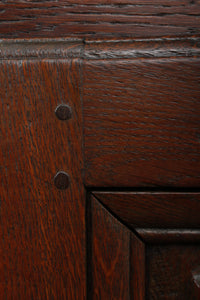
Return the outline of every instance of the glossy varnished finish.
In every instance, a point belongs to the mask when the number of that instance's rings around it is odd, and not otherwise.
[[[199,169],[200,165],[200,142],[199,138],[200,120],[200,62],[199,58],[175,57],[152,59],[115,59],[85,61],[83,74],[84,86],[83,96],[84,110],[85,170],[85,179],[86,185],[91,186],[107,187],[111,186],[115,187],[122,186],[126,187],[157,186],[198,187],[200,183]]]
[[[86,294],[85,253],[85,215],[84,192],[81,174],[82,164],[82,117],[80,101],[80,71],[81,63],[79,59],[66,59],[62,60],[44,59],[40,61],[28,59],[26,60],[5,60],[0,63],[1,133],[1,180],[1,210],[0,229],[1,235],[0,298],[4,300],[55,299],[85,299]],[[55,112],[56,105],[67,102],[73,110],[73,115],[70,120],[62,121],[56,117]],[[59,170],[69,173],[70,181],[67,189],[58,189],[54,184],[54,177]]]
[[[0,8],[0,37],[12,38],[21,37],[48,37],[71,36],[98,36],[105,37],[114,36],[123,37],[127,36],[136,37],[180,36],[200,35],[200,8],[199,1],[179,0],[150,0],[102,0],[83,0],[39,1],[12,0],[14,1],[1,1]]]

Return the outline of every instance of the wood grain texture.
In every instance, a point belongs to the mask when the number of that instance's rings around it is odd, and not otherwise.
[[[200,246],[194,245],[175,245],[159,246],[154,246],[148,247],[147,254],[146,258],[148,266],[146,275],[148,279],[147,287],[148,295],[147,299],[152,300],[165,300],[175,300],[179,299],[186,300],[200,300],[200,290],[197,286],[194,279],[193,275],[199,267],[200,263]],[[199,274],[199,270],[197,273]]]
[[[128,244],[128,239],[123,241],[123,257],[129,256],[129,268],[126,272],[130,274],[130,295],[128,299],[150,299],[185,299],[199,299],[199,276],[200,272],[199,265],[200,253],[199,242],[200,230],[163,229],[159,230],[151,229],[136,229],[136,232],[142,237],[141,241],[133,232],[130,236],[130,250],[129,254],[125,254],[126,250],[124,246]],[[118,241],[118,246],[120,245],[119,240],[121,236],[123,228],[127,230],[118,220],[114,216],[110,214],[110,209],[106,210],[105,206],[99,203],[95,195],[92,199],[92,254],[94,257],[92,261],[93,269],[91,275],[94,280],[93,285],[99,287],[98,298],[93,299],[114,299],[113,294],[109,294],[111,290],[110,285],[111,279],[106,282],[105,278],[111,268],[107,268],[103,267],[106,262],[118,262],[115,264],[116,270],[111,276],[117,280],[118,273],[121,273],[124,279],[124,275],[123,270],[127,268],[125,265],[120,267],[118,261],[112,253],[116,246],[114,242]],[[113,195],[112,192],[109,196],[112,202]],[[180,206],[176,202],[177,210]],[[146,218],[142,214],[140,219]],[[108,293],[104,293],[108,286]],[[118,299],[124,299],[121,295]],[[119,253],[119,250],[114,251]]]
[[[105,1],[96,0],[42,1],[27,1],[23,0],[17,1],[12,0],[10,1],[1,1],[0,6],[0,37],[12,38],[33,36],[38,37],[84,36],[121,36],[125,37],[129,36],[133,37],[166,36],[177,36],[200,35],[200,5],[198,0],[194,1],[184,0],[164,0],[160,1],[156,0],[149,1],[145,0],[103,0]]]
[[[137,236],[122,224],[100,204],[98,200],[91,194],[91,213],[90,244],[91,262],[90,278],[91,282],[90,299],[117,299],[126,300],[124,299],[144,300],[145,294],[145,245]]]
[[[200,64],[198,58],[178,58],[143,59],[93,60],[84,62],[83,79],[84,124],[85,154],[85,182],[86,186],[111,187],[134,187],[151,186],[198,187],[200,183],[199,171],[200,167],[200,141],[199,137],[200,121]]]
[[[91,209],[92,219],[91,242],[91,253],[92,268],[90,275],[92,279],[92,295],[91,299],[112,299],[112,300],[116,299],[129,300],[130,298],[129,280],[130,276],[129,270],[130,258],[130,236],[131,232],[119,222],[92,196]]]
[[[182,39],[172,38],[149,40],[112,40],[58,39],[0,40],[0,99],[1,118],[0,135],[1,141],[0,158],[1,206],[0,225],[1,253],[0,274],[0,298],[7,300],[40,299],[87,299],[127,299],[144,300],[147,295],[152,299],[169,299],[183,299],[192,295],[193,299],[199,299],[199,221],[199,193],[93,193],[90,210],[85,216],[85,196],[82,176],[84,169],[82,154],[85,154],[85,186],[125,187],[152,186],[198,187],[200,182],[199,167],[199,120],[200,73],[199,62],[199,41],[196,37]],[[67,104],[72,108],[72,118],[66,121],[60,120],[55,116],[55,109],[60,103]],[[164,277],[159,268],[163,263],[168,277],[171,271],[180,278],[181,285],[164,282]],[[54,185],[54,175],[59,171],[69,174],[69,181],[60,183],[60,178],[57,186],[63,188],[70,184],[67,190],[59,190]],[[86,261],[85,218],[90,213],[91,225],[88,234],[89,248]],[[81,84],[85,87],[83,100],[85,121],[83,126],[81,111]],[[19,1],[18,5],[41,5],[39,1]],[[89,287],[86,294],[86,262],[88,265]],[[157,243],[155,253],[144,244]],[[180,4],[182,9],[185,1],[168,1],[169,5]],[[83,128],[85,137],[85,152],[82,147],[82,132]],[[83,74],[80,59],[85,59]],[[53,4],[48,1],[43,1],[44,7]],[[121,221],[134,229],[134,234]],[[95,9],[88,0],[82,7],[89,5]],[[149,9],[156,6],[147,1]],[[16,3],[3,1],[0,5]],[[56,5],[60,5],[66,1],[58,1]],[[145,275],[145,266],[149,271]],[[76,1],[72,7],[77,8]],[[145,295],[146,282],[148,289]],[[178,274],[179,267],[182,273]]]
[[[106,207],[115,215],[127,224],[133,228],[156,228],[165,229],[184,228],[186,229],[191,228],[195,229],[200,227],[200,193],[174,193],[164,192],[166,193],[158,192],[94,192],[94,194],[101,202]]]
[[[133,39],[129,38],[123,39],[124,38],[116,39],[84,39],[84,53],[83,55],[84,59],[91,60],[118,59],[143,58],[162,58],[166,57],[170,58],[175,57],[194,57],[200,56],[200,38],[196,37],[179,37],[174,38],[137,38]]]
[[[84,190],[81,175],[81,171],[83,167],[82,154],[82,120],[80,98],[80,68],[81,64],[79,59],[69,60],[44,59],[40,61],[36,60],[22,60],[3,61],[0,64],[0,106],[1,116],[0,179],[1,185],[0,252],[1,256],[0,271],[0,298],[5,300],[40,299],[85,299],[86,294],[85,265],[85,213]],[[53,179],[56,173],[61,170],[68,172],[70,179],[70,187],[66,190],[60,190],[55,187]],[[55,114],[55,107],[61,103],[67,103],[72,109],[72,118],[67,121],[59,121]]]
[[[130,300],[134,299],[135,300],[145,300],[146,278],[146,255],[145,246],[144,242],[139,239],[136,235],[132,233],[131,235],[130,252]]]
[[[200,37],[186,37],[164,38],[134,38],[136,39],[127,38],[91,39],[93,38],[88,39],[71,37],[64,37],[62,38],[39,38],[7,39],[5,38],[0,40],[0,59],[13,59],[36,58],[42,59],[47,57],[50,58],[77,58],[77,57],[87,60],[118,59],[139,58],[186,57],[200,57]]]

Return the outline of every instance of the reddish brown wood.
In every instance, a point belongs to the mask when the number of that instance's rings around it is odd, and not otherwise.
[[[94,192],[94,195],[115,215],[130,226],[134,228],[138,227],[143,228],[158,228],[162,229],[173,228],[200,228],[200,220],[199,216],[200,212],[200,193],[188,193],[150,192]]]
[[[196,37],[188,37],[180,38],[176,37],[172,38],[139,38],[135,39],[125,38],[118,39],[114,38],[106,39],[90,39],[64,37],[62,38],[43,38],[9,39],[0,39],[0,59],[10,58],[8,59],[41,58],[74,58],[78,57],[87,60],[115,59],[146,58],[152,58],[193,57],[200,57],[200,38]]]
[[[146,278],[145,269],[146,271],[145,245],[137,236],[132,233],[131,235],[130,252],[130,300],[132,299],[137,300],[145,300],[145,290]]]
[[[101,39],[85,39],[84,54],[84,58],[88,60],[120,59],[141,58],[162,58],[183,57],[187,57],[200,56],[200,39],[192,37],[187,37],[181,38],[175,37],[173,38],[140,38],[134,39],[127,38],[103,40]]]
[[[136,233],[141,239],[131,232],[114,217],[119,217],[118,215],[112,216],[93,196],[91,208],[92,219],[91,248],[92,262],[91,275],[93,282],[93,299],[115,299],[114,293],[120,286],[119,282],[123,284],[124,290],[128,290],[127,283],[130,279],[130,289],[129,296],[118,293],[121,299],[151,299],[181,299],[185,300],[191,299],[198,300],[200,295],[199,290],[199,270],[200,248],[199,244],[200,240],[200,230],[170,229],[139,229],[136,228]],[[128,277],[124,283],[125,269]],[[122,281],[117,277],[119,273],[122,274]],[[111,283],[118,281],[118,286],[111,285]],[[110,201],[113,201],[113,193],[110,193]],[[119,254],[119,256],[114,255],[113,252]],[[98,292],[94,289],[98,286]],[[129,256],[129,260],[124,261]]]
[[[3,37],[45,37],[78,36],[118,36],[122,37],[129,36],[134,37],[183,36],[200,34],[200,8],[199,1],[179,0],[164,0],[160,1],[156,0],[152,1],[142,0],[115,0],[105,1],[96,0],[84,1],[80,0],[44,1],[29,1],[21,0],[13,1],[1,1],[0,8],[0,36]]]
[[[85,171],[85,186],[90,187],[90,191],[96,187],[154,187],[199,187],[200,151],[199,118],[200,74],[199,60],[200,8],[199,1],[179,0],[85,0],[38,1],[12,0],[0,2],[0,76],[1,120],[0,179],[1,185],[0,252],[1,256],[0,273],[0,298],[7,300],[52,299],[127,299],[142,300],[146,299],[195,300],[200,299],[199,284],[200,238],[199,221],[200,197],[198,193],[94,193],[90,198],[87,214],[85,215],[85,197],[82,175]],[[59,104],[69,104],[69,110],[55,111]],[[81,114],[81,91],[83,91],[84,127]],[[87,223],[87,247],[85,240],[86,233],[85,216],[89,219]],[[80,59],[84,59],[84,70],[81,70],[82,63]],[[83,140],[82,131],[84,131],[84,150],[82,146]],[[87,296],[86,291],[86,267],[87,271]],[[85,154],[85,167],[82,158]]]
[[[200,246],[194,245],[187,246],[183,245],[174,245],[160,246],[153,246],[148,248],[147,253],[147,262],[148,266],[147,273],[148,282],[147,286],[148,294],[148,299],[152,300],[156,299],[175,300],[179,299],[188,300],[200,300],[200,290],[196,285],[194,277],[194,273],[200,264]]]
[[[130,275],[129,271],[130,257],[130,231],[116,220],[113,216],[108,213],[94,197],[92,197],[91,209],[92,219],[91,244],[91,258],[92,266],[91,270],[92,290],[92,295],[91,299],[117,299],[130,300],[129,279]]]
[[[139,238],[110,214],[99,202],[93,195],[91,201],[91,210],[90,212],[92,221],[90,230],[91,250],[91,268],[89,276],[90,276],[91,284],[90,291],[91,299],[124,299],[145,300],[145,245]]]
[[[57,59],[59,58],[63,59],[64,58],[73,58],[82,57],[83,45],[83,40],[75,38],[57,38],[53,39],[49,38],[44,38],[40,39],[36,38],[30,38],[28,39],[4,39],[0,40],[0,59],[15,59],[36,58],[40,59],[51,58]]]
[[[0,159],[1,171],[0,175],[1,189],[0,250],[1,255],[0,274],[0,299],[69,299],[85,299],[86,293],[85,258],[85,209],[84,190],[81,173],[83,167],[82,158],[82,119],[80,99],[80,71],[81,63],[79,59],[69,59],[57,60],[53,59],[33,60],[23,60],[0,61],[0,86],[1,136]],[[58,190],[54,185],[54,176],[59,170],[63,170],[70,175],[70,182],[67,190]],[[55,109],[59,103],[66,103],[73,109],[72,119],[65,121],[58,120],[55,114]]]
[[[83,96],[84,108],[85,169],[85,182],[87,186],[113,187],[122,186],[126,187],[157,186],[197,187],[200,183],[199,171],[200,167],[200,142],[199,138],[200,110],[200,64],[198,58],[164,58],[166,59],[104,60],[85,61],[83,74],[84,86]]]

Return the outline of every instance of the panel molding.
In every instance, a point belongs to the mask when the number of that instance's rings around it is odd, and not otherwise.
[[[135,228],[135,230],[141,238],[141,239],[147,243],[151,243],[152,244],[157,243],[161,244],[162,243],[200,243],[200,229],[184,229],[180,228],[172,229],[165,229],[149,228],[151,229],[143,228]]]
[[[125,299],[145,300],[145,296],[149,295],[149,291],[157,293],[155,286],[155,282],[148,277],[150,271],[153,272],[150,267],[151,255],[157,249],[156,255],[158,255],[158,262],[153,264],[157,270],[161,270],[161,280],[162,284],[157,291],[161,294],[163,288],[163,266],[166,271],[170,272],[170,267],[173,268],[173,264],[166,263],[164,254],[170,252],[174,252],[177,256],[178,261],[184,261],[184,255],[189,267],[183,268],[184,273],[181,273],[180,278],[182,281],[186,278],[190,288],[190,292],[193,296],[199,295],[199,270],[198,266],[194,269],[193,265],[196,265],[196,260],[198,263],[198,257],[196,257],[197,250],[193,252],[194,245],[199,248],[200,238],[200,229],[167,229],[145,228],[139,228],[131,229],[129,225],[123,223],[117,215],[113,215],[109,208],[104,205],[99,198],[91,192],[91,201],[93,209],[91,211],[95,223],[92,227],[93,233],[94,249],[98,243],[102,248],[100,256],[94,256],[98,259],[93,260],[94,268],[98,267],[96,270],[97,274],[102,281],[106,278],[106,274],[102,274],[101,266],[98,262],[98,260],[106,262],[105,255],[109,255],[110,248],[115,253],[114,245],[120,245],[114,238],[121,240],[121,234],[125,232],[129,246],[129,250],[123,242],[123,257],[129,256],[129,268],[125,265],[119,270],[122,274],[126,273],[129,274],[130,290],[127,289],[128,293],[120,298]],[[105,289],[100,289],[98,294],[92,293],[91,299],[99,299],[107,297],[114,299],[112,286],[105,283]],[[118,272],[115,272],[110,278],[111,282],[115,282]],[[179,285],[173,284],[172,290],[179,292]],[[110,260],[116,263],[115,256],[111,256]],[[174,263],[175,273],[179,269]],[[170,256],[171,262],[177,258]],[[114,195],[110,192],[110,201]],[[95,279],[94,286],[99,284]],[[110,225],[106,230],[104,226]],[[171,291],[171,285],[167,288]],[[104,293],[106,288],[108,293]],[[184,291],[180,290],[180,294]],[[93,255],[93,250],[90,254]],[[141,213],[141,219],[143,218]],[[114,234],[111,234],[113,230]],[[120,261],[120,257],[117,259]]]
[[[55,58],[82,58],[83,43],[83,39],[67,38],[54,38],[56,39],[46,38],[41,39],[35,38],[29,39],[0,39],[0,59],[26,59],[30,58],[31,59],[36,58],[34,59]]]
[[[191,37],[185,38],[152,38],[124,39],[120,39],[88,40],[90,39],[85,40],[84,58],[88,60],[117,59],[124,59],[147,58],[152,58],[185,57],[200,56],[200,38]]]
[[[111,213],[117,216],[123,223],[128,225],[131,228],[164,229],[179,229],[186,230],[190,229],[199,230],[200,226],[199,212],[200,210],[200,193],[198,192],[168,192],[114,192],[94,191],[93,194]]]
[[[123,224],[129,228],[142,241],[146,243],[172,243],[176,242],[181,243],[200,243],[200,223],[199,219],[200,203],[200,193],[158,193],[154,192],[150,193],[138,192],[129,192],[125,193],[117,192],[92,192],[93,196],[113,215]],[[157,223],[155,224],[151,223],[153,219]],[[188,220],[190,214],[192,216],[191,220]],[[137,227],[138,223],[142,227]]]
[[[88,251],[90,254],[90,262],[88,276],[88,284],[89,298],[94,300],[99,299],[119,299],[128,300],[132,299],[137,300],[145,300],[145,250],[145,244],[136,234],[109,212],[93,194],[90,194],[87,215],[90,220],[90,226],[88,234],[90,235],[88,247]]]
[[[115,59],[155,58],[180,57],[200,57],[200,37],[169,38],[164,38],[128,39],[86,39],[66,37],[67,38],[53,38],[9,39],[0,39],[0,59],[14,59],[33,58],[37,59],[50,58],[79,58],[88,60]]]

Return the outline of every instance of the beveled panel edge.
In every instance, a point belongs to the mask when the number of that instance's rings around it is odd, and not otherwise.
[[[128,228],[132,233],[136,235],[139,240],[145,244],[176,244],[174,243],[183,244],[188,244],[195,243],[200,244],[200,228],[148,228],[136,227],[123,221],[120,217],[115,214],[102,202],[100,197],[101,193],[105,193],[110,194],[107,192],[95,192],[95,191],[90,193],[93,198],[100,203],[103,208],[105,209],[124,226]],[[148,194],[148,193],[139,192],[136,194]],[[163,194],[159,192],[154,193],[150,193],[151,194]],[[178,192],[174,194],[183,194],[185,193]],[[167,191],[165,194],[169,194]],[[200,194],[200,193],[193,193],[196,194]],[[131,192],[126,192],[129,193]]]
[[[142,242],[144,242],[144,241],[140,234],[136,231],[134,227],[130,226],[129,225],[129,224],[125,222],[117,215],[104,204],[98,196],[98,195],[92,192],[89,192],[91,201],[97,201],[102,208],[108,212],[108,214],[112,216],[112,218],[116,219],[120,224],[130,231]]]
[[[108,191],[92,191],[93,194],[111,213],[116,215],[126,225],[132,229],[140,228],[145,231],[145,229],[150,229],[162,232],[162,230],[167,228],[173,232],[176,230],[200,230],[199,215],[200,193],[196,191],[179,192],[171,190],[173,191],[133,191],[116,192]],[[190,221],[190,215],[194,213],[193,217]]]
[[[155,244],[160,243],[158,244],[169,243],[200,243],[200,229],[168,229],[148,228],[134,228],[134,229],[138,234],[141,238],[141,239],[147,243],[151,243]]]
[[[0,59],[11,59],[34,58],[42,59],[45,58],[80,58],[88,60],[117,59],[151,58],[192,57],[196,57],[200,56],[200,37],[173,38],[137,39],[84,39],[65,37],[67,38],[48,38],[16,39],[0,39]]]

